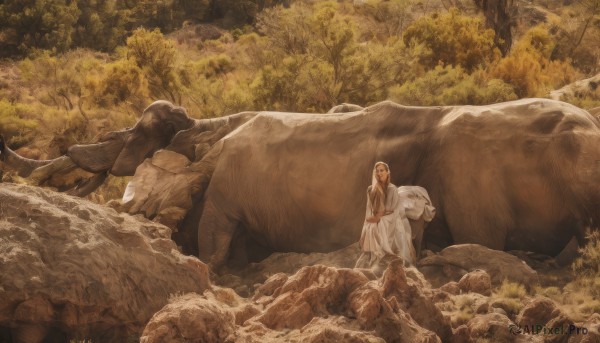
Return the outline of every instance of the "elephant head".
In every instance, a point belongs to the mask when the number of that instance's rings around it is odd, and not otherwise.
[[[195,121],[188,116],[185,109],[179,106],[175,106],[170,102],[161,100],[155,102],[145,109],[140,119],[132,129],[125,142],[123,148],[117,157],[110,172],[114,175],[119,176],[133,175],[137,166],[159,149],[166,147],[177,132],[191,128]]]
[[[147,158],[152,156],[154,152],[167,146],[178,131],[191,128],[195,121],[188,116],[184,108],[174,105],[167,101],[161,100],[153,103],[145,109],[141,117],[133,128],[120,131],[111,132],[103,136],[100,143],[84,145],[76,145],[69,148],[68,155],[82,168],[95,173],[108,170],[115,176],[130,176],[134,174],[137,167]]]

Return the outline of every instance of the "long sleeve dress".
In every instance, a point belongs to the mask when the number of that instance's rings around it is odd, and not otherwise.
[[[386,191],[385,212],[390,214],[381,216],[379,223],[371,223],[365,220],[375,215],[367,190],[367,204],[365,217],[360,240],[360,246],[363,253],[357,263],[357,267],[365,267],[364,263],[367,258],[369,259],[368,266],[373,266],[374,263],[379,261],[387,255],[394,255],[403,258],[408,264],[414,264],[414,251],[410,234],[410,228],[406,229],[403,224],[404,210],[398,193],[398,189],[394,184],[389,184]]]

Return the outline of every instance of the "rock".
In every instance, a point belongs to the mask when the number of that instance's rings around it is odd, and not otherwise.
[[[470,292],[452,296],[450,300],[442,303],[438,303],[437,305],[443,312],[443,314],[449,317],[452,326],[456,331],[461,325],[465,324],[475,316],[479,314],[485,314],[489,312],[489,298],[478,293],[474,293]]]
[[[143,332],[140,343],[198,342],[217,343],[225,341],[235,330],[235,314],[221,302],[210,296],[199,296],[195,294],[186,294],[173,300],[152,317]]]
[[[467,327],[469,331],[469,336],[471,341],[493,340],[493,342],[513,342],[515,339],[514,335],[510,332],[509,327],[514,324],[509,318],[498,313],[490,313],[488,314],[476,316],[467,323]]]
[[[486,271],[491,277],[491,283],[495,286],[500,285],[504,279],[522,284],[529,288],[540,283],[537,273],[524,262],[512,255],[502,251],[495,250],[476,244],[461,244],[447,247],[437,254],[427,256],[419,261],[419,269],[422,270],[428,280],[435,280],[438,285],[434,284],[434,286],[440,286],[449,281],[456,281],[463,276],[465,271],[470,272],[479,269]]]
[[[201,292],[210,287],[207,267],[197,259],[180,254],[170,238],[171,231],[166,227],[143,219],[117,214],[114,210],[77,198],[36,187],[1,183],[0,188],[0,314],[0,330],[11,327],[16,335],[24,335],[49,329],[75,339],[91,339],[95,341],[123,341],[132,337],[139,337],[147,321],[166,304],[170,295],[191,292]]]
[[[454,281],[450,281],[452,282],[449,282],[440,287],[439,289],[443,291],[453,295],[457,295],[461,293],[461,290],[459,286],[458,282]]]
[[[580,96],[588,94],[593,94],[597,89],[600,84],[600,74],[598,74],[589,78],[576,81],[561,88],[550,92],[548,96],[552,99],[565,101],[566,98]]]
[[[418,288],[419,282],[405,277],[402,266],[393,264],[385,271],[386,280],[369,280],[360,270],[330,267],[320,265],[304,267],[292,275],[280,274],[274,275],[258,288],[252,300],[238,297],[233,290],[214,287],[201,295],[191,294],[177,298],[155,315],[144,331],[141,342],[188,342],[192,341],[257,342],[274,341],[297,342],[409,342],[434,343],[442,341],[435,333],[420,326],[404,306],[406,300],[418,292],[414,290],[398,302],[399,293],[395,286]],[[423,301],[417,299],[414,306],[421,306]],[[191,317],[195,320],[180,320],[184,317]]]
[[[457,328],[453,330],[453,335],[451,340],[449,341],[452,343],[470,343],[469,334],[469,330],[465,323],[462,325],[458,326]]]
[[[435,304],[433,300],[434,294],[426,295],[426,289],[420,287],[419,283],[407,278],[401,260],[391,262],[382,279],[382,290],[385,297],[395,296],[401,308],[409,314],[418,324],[427,329],[433,331],[445,342],[452,335],[452,330],[449,319],[443,315],[441,311]]]
[[[585,343],[600,342],[600,313],[593,313],[584,323],[577,323],[572,326],[568,327],[567,331],[569,335],[569,339],[568,343]]]
[[[567,342],[569,338],[561,332],[562,330],[567,331],[567,328],[574,326],[574,322],[566,315],[564,313],[560,313],[557,317],[555,317],[546,323],[545,327],[551,330],[558,330],[562,333],[549,334],[544,335],[544,343],[560,343]]]
[[[435,334],[421,327],[407,314],[407,310],[398,303],[394,287],[409,287],[404,274],[397,271],[403,268],[399,260],[395,271],[391,271],[392,265],[386,271],[382,284],[379,288],[376,281],[371,281],[359,271],[350,269],[339,269],[319,265],[303,268],[281,284],[281,278],[275,277],[270,281],[280,285],[266,298],[256,300],[265,305],[265,312],[255,318],[270,329],[300,329],[316,318],[327,318],[331,316],[350,315],[361,330],[375,331],[375,335],[388,341],[409,342],[434,342],[439,340]],[[271,289],[270,283],[265,283],[264,288]]]
[[[483,270],[475,270],[463,276],[460,280],[458,284],[459,288],[464,292],[473,292],[488,296],[491,295],[491,279],[488,273]]]
[[[531,301],[526,305],[525,305],[516,318],[516,323],[521,326],[532,325],[544,325],[553,318],[558,316],[560,312],[557,308],[556,304],[551,300],[542,296],[538,296]]]

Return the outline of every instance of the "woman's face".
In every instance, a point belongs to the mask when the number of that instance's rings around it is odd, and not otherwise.
[[[380,164],[376,166],[375,171],[375,175],[377,179],[378,182],[382,182],[382,183],[387,181],[389,177],[389,172],[383,164]]]

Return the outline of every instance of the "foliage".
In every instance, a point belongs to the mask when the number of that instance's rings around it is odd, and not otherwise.
[[[504,280],[500,287],[494,291],[494,296],[502,298],[521,299],[527,295],[527,292],[523,284],[515,283],[516,282],[511,282]]]
[[[518,97],[532,97],[543,96],[553,89],[559,88],[564,85],[574,81],[578,75],[574,68],[570,65],[568,61],[550,60],[551,54],[554,48],[554,42],[544,27],[539,26],[533,28],[527,32],[521,40],[516,44],[511,53],[501,60],[495,66],[491,67],[490,76],[502,79],[506,82],[512,84]]]
[[[400,36],[411,22],[414,21],[416,9],[413,3],[409,0],[396,0],[390,1],[375,0],[367,2],[368,6],[360,6],[357,11],[365,17],[361,24],[368,23],[364,29],[365,35],[374,36],[379,40],[384,41],[390,37],[396,36]]]
[[[333,2],[320,2],[311,10],[303,5],[293,5],[290,9],[275,8],[267,11],[257,19],[259,28],[268,38],[268,46],[273,54],[265,56],[265,60],[251,86],[255,106],[260,109],[271,109],[295,111],[324,111],[341,102],[351,102],[365,104],[387,98],[387,89],[390,85],[401,81],[409,70],[407,53],[401,43],[392,41],[385,45],[372,42],[361,44],[357,41],[356,27],[353,20],[339,11],[339,5]]]
[[[151,94],[153,98],[166,98],[171,101],[179,102],[179,82],[176,76],[175,69],[175,64],[177,52],[172,41],[165,38],[161,32],[157,29],[150,31],[143,29],[136,29],[127,40],[127,57],[132,59],[143,72],[148,81]]]
[[[579,69],[588,75],[593,75],[600,72],[600,57],[597,52],[600,45],[600,25],[597,24],[600,20],[600,0],[579,0],[573,2],[573,5],[561,12],[561,18],[552,23],[550,29],[558,43],[553,53],[553,58],[560,59],[571,59],[573,66]]]
[[[181,27],[185,20],[196,21],[203,20],[210,5],[210,0],[140,0],[133,2],[130,6],[128,2],[123,3],[131,20],[130,26],[136,28],[142,26],[152,28],[156,28],[164,32],[170,32]]]
[[[491,297],[492,301],[491,306],[502,308],[510,317],[514,316],[520,312],[524,305],[522,300],[528,295],[524,285],[517,283],[504,280],[500,286],[494,290]]]
[[[485,28],[483,17],[472,14],[474,4],[466,1],[423,2],[416,0],[366,0],[359,6],[353,6],[353,1],[271,0],[164,0],[158,1],[9,0],[0,2],[0,49],[4,55],[22,60],[5,60],[0,63],[0,91],[2,130],[11,131],[11,144],[26,144],[31,137],[39,137],[30,144],[50,157],[60,153],[49,143],[63,139],[63,144],[94,141],[100,133],[132,125],[144,108],[154,100],[166,99],[185,107],[192,116],[199,118],[220,116],[247,110],[278,110],[308,112],[322,112],[344,101],[365,106],[388,99],[411,105],[487,104],[523,97],[540,96],[573,81],[599,72],[600,31],[596,8],[592,6],[597,0],[583,0],[548,17],[545,24],[523,30],[529,23],[520,23],[511,52],[501,57],[494,42],[494,31]],[[587,108],[600,106],[597,91],[562,100]],[[508,298],[506,306],[510,308],[517,299]],[[460,8],[447,10],[450,4]],[[118,191],[105,191],[115,196]]]
[[[408,105],[420,105],[424,106],[439,105],[449,105],[472,104],[476,105],[493,103],[517,99],[512,86],[498,79],[488,79],[480,72],[468,75],[460,66],[455,68],[451,66],[437,66],[435,69],[431,70],[424,75],[410,82],[406,82],[401,86],[397,86],[391,89],[390,96],[392,100]]]
[[[581,249],[581,257],[577,258],[572,265],[572,269],[577,275],[585,277],[600,277],[600,232],[596,231],[587,235],[588,242],[586,246]]]
[[[75,1],[59,0],[7,0],[0,3],[0,32],[8,36],[1,41],[0,50],[10,55],[19,53],[25,54],[37,49],[50,49],[57,52],[65,51],[71,46],[72,40],[71,35],[79,14],[79,10]]]
[[[143,107],[148,97],[148,82],[141,68],[130,59],[123,59],[104,66],[102,76],[98,77],[91,77],[87,79],[86,87],[90,92],[90,99],[96,104],[101,107],[109,107],[117,105],[127,101],[136,103]]]
[[[29,141],[31,137],[27,138],[23,136],[29,131],[37,127],[38,123],[35,119],[30,106],[19,104],[14,104],[4,99],[0,99],[0,133],[3,134],[9,145],[21,145]]]
[[[107,0],[103,1],[77,1],[80,14],[75,25],[72,37],[74,46],[83,47],[104,51],[113,51],[125,39],[127,32],[127,12],[119,9],[117,0]]]
[[[479,67],[490,63],[497,59],[500,54],[494,43],[494,30],[486,29],[482,19],[477,17],[471,17],[460,14],[457,9],[452,9],[448,12],[443,14],[436,13],[421,18],[412,23],[404,32],[403,39],[406,45],[415,48],[420,47],[419,54],[420,63],[429,68],[433,68],[439,64],[443,65],[460,66],[469,72]]]
[[[214,16],[224,18],[224,26],[231,27],[244,26],[242,25],[253,23],[255,18],[259,12],[266,8],[271,7],[277,4],[283,4],[288,6],[290,2],[289,0],[213,0],[211,4]]]

